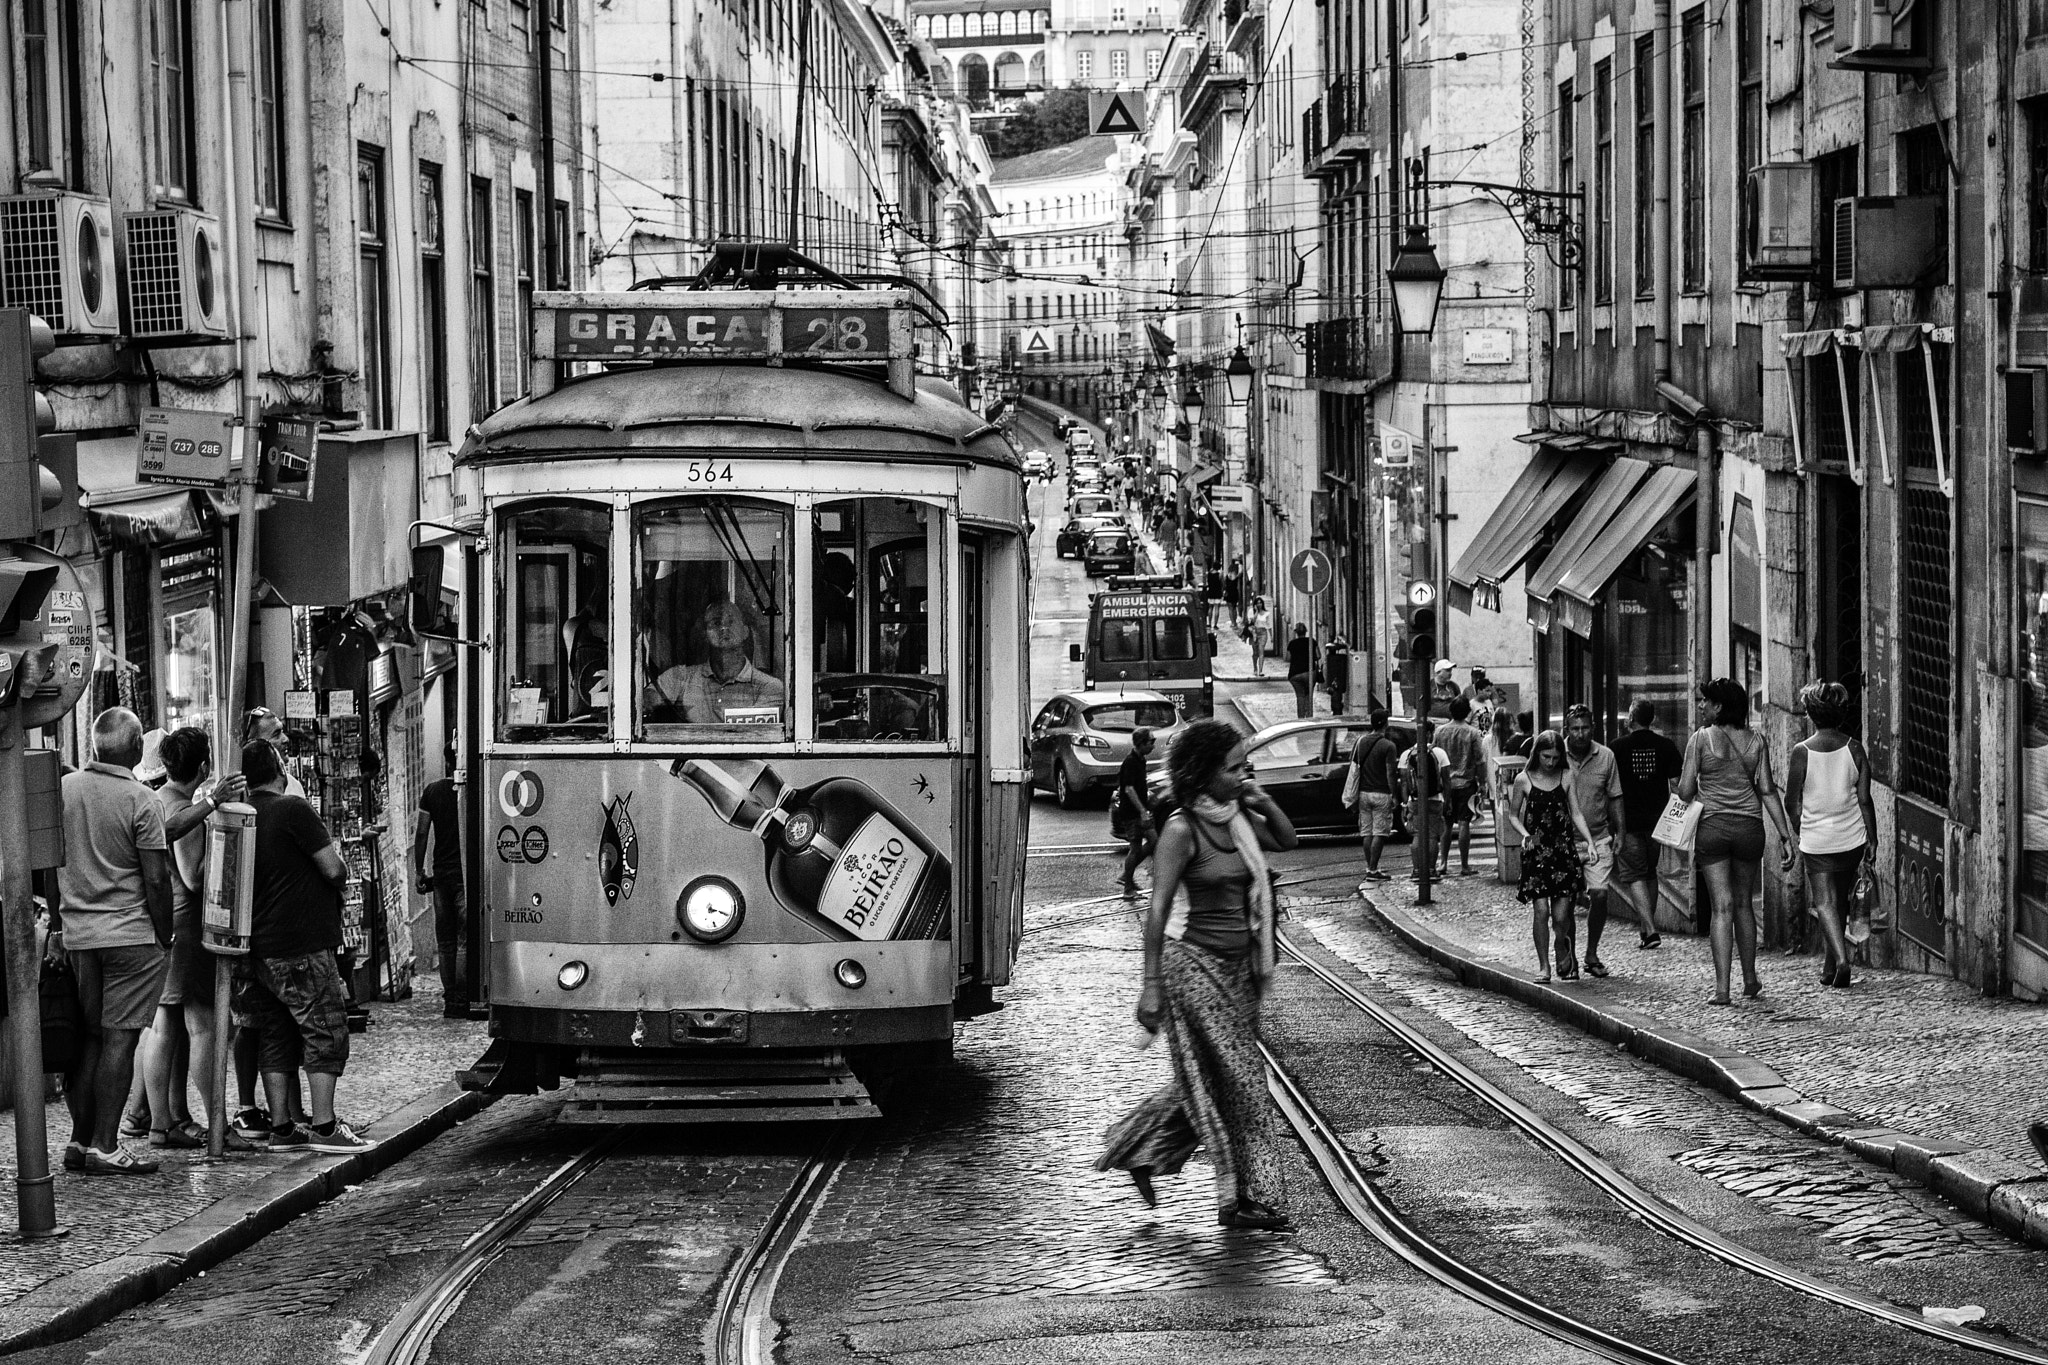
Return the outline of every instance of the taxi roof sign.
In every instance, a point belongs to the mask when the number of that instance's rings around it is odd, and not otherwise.
[[[689,360],[734,361],[778,366],[791,362],[886,366],[891,388],[906,397],[914,396],[914,315],[906,290],[778,289],[540,293],[533,301],[534,357],[539,360],[622,361]]]

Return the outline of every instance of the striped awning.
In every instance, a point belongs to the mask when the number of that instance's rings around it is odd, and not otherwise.
[[[1500,584],[1525,562],[1547,525],[1600,470],[1599,460],[1559,450],[1548,444],[1539,449],[1500,500],[1450,572],[1453,604],[1469,612],[1472,600],[1498,611]]]

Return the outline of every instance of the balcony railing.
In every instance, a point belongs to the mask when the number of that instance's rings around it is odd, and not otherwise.
[[[1363,92],[1352,77],[1342,73],[1330,82],[1323,95],[1303,115],[1304,156],[1311,176],[1329,175],[1351,160],[1364,156],[1370,151],[1367,138],[1368,114]]]
[[[1181,84],[1179,102],[1182,126],[1193,129],[1209,118],[1209,99],[1230,87],[1242,88],[1247,79],[1247,63],[1240,54],[1221,51],[1213,46],[1205,46],[1196,56]]]
[[[1307,334],[1307,369],[1311,377],[1327,379],[1366,380],[1375,377],[1375,330],[1370,319],[1363,317],[1342,317],[1310,323]]]

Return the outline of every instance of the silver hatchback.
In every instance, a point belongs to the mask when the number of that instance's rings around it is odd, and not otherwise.
[[[1091,793],[1111,791],[1119,768],[1131,751],[1131,735],[1139,728],[1151,729],[1156,741],[1148,768],[1160,767],[1171,740],[1184,721],[1173,699],[1159,692],[1136,689],[1117,691],[1083,691],[1055,693],[1033,722],[1030,735],[1030,756],[1034,789],[1052,791],[1061,808],[1074,809]]]

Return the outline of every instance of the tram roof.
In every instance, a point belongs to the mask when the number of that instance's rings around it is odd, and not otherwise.
[[[960,404],[947,384],[921,381],[915,399],[903,397],[869,377],[821,368],[708,363],[691,363],[573,377],[549,394],[518,400],[483,421],[459,454],[457,462],[684,453],[714,449],[729,456],[818,454],[846,458],[901,458],[983,463],[1017,470],[1020,457],[1002,430]]]

